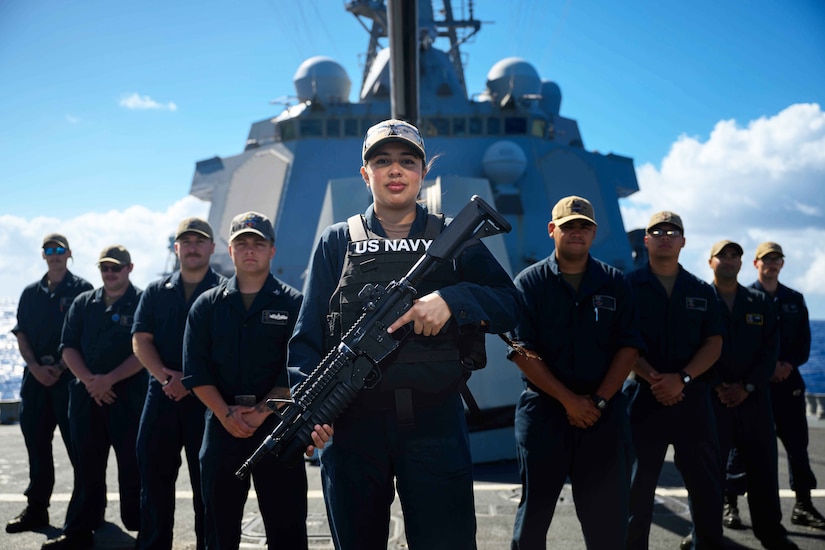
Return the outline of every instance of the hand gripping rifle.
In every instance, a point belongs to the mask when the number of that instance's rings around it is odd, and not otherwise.
[[[379,364],[398,347],[410,329],[389,334],[386,330],[410,308],[417,293],[414,286],[437,261],[453,261],[469,246],[488,236],[509,232],[512,227],[505,219],[482,199],[474,195],[470,201],[432,243],[426,252],[401,280],[391,282],[384,288],[376,284],[368,284],[358,294],[364,301],[364,312],[344,336],[341,341],[298,386],[290,400],[271,399],[266,402],[280,420],[274,429],[234,475],[243,480],[261,458],[271,452],[287,463],[293,463],[312,443],[311,435],[315,425],[331,424],[353,400],[360,389],[374,385],[380,377]]]

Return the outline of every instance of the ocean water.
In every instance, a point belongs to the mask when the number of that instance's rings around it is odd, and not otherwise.
[[[18,352],[16,338],[11,332],[16,322],[17,299],[0,298],[0,399],[18,399],[21,380],[24,364]],[[812,347],[809,361],[800,370],[806,383],[808,393],[814,393],[825,394],[825,320],[811,321],[812,333]]]

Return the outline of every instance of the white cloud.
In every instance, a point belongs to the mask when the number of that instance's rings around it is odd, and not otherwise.
[[[685,224],[687,242],[681,258],[684,267],[707,280],[713,278],[706,261],[711,245],[721,239],[731,239],[741,244],[747,253],[739,281],[747,285],[755,279],[755,271],[750,262],[757,244],[768,239],[781,243],[788,257],[780,280],[805,294],[813,318],[825,319],[825,218],[825,194],[821,189],[825,176],[825,113],[818,104],[794,104],[772,116],[751,121],[743,128],[733,120],[718,121],[705,142],[695,137],[679,136],[659,168],[649,164],[636,168],[641,191],[621,203],[626,228],[644,227],[653,212],[672,209],[681,215]]]
[[[62,232],[68,239],[74,255],[68,267],[72,272],[85,278],[97,287],[101,283],[96,264],[101,249],[112,244],[123,244],[130,252],[134,266],[131,278],[132,282],[142,288],[168,270],[170,261],[169,240],[181,219],[191,216],[207,217],[210,204],[188,195],[163,211],[152,211],[140,205],[102,213],[87,213],[71,219],[62,219],[43,216],[27,219],[9,215],[0,216],[0,287],[4,296],[17,299],[25,286],[40,278],[45,271],[45,264],[39,255],[43,236],[51,232]]]
[[[169,102],[165,104],[159,103],[147,95],[142,96],[137,93],[133,93],[130,95],[125,95],[119,100],[119,105],[128,109],[137,110],[148,110],[150,109],[176,111],[177,107],[175,103]]]

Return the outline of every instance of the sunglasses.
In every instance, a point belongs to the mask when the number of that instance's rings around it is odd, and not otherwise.
[[[760,258],[764,265],[765,264],[774,264],[772,265],[781,264],[784,260],[784,258],[780,256],[780,257],[765,256],[765,257]]]
[[[406,138],[413,142],[423,146],[423,140],[419,132],[415,127],[408,125],[403,125],[391,123],[387,123],[372,127],[368,132],[366,136],[368,139],[372,137],[377,133],[384,134],[380,137],[397,136]]]
[[[665,236],[672,237],[670,238],[682,236],[681,230],[677,229],[664,230],[662,229],[653,229],[648,232],[649,235],[655,238],[659,238]]]
[[[57,246],[59,247],[47,247],[43,249],[46,256],[57,255],[64,255],[68,250],[64,247]]]
[[[127,266],[123,265],[115,265],[101,264],[99,267],[101,273],[105,273],[111,271],[115,273],[119,273]]]

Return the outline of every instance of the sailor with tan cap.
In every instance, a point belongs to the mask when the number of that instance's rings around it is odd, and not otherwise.
[[[98,263],[103,285],[78,296],[68,312],[62,334],[61,348],[64,360],[80,382],[70,387],[70,417],[73,445],[76,452],[76,483],[81,484],[79,500],[70,503],[62,535],[45,543],[42,548],[57,549],[80,549],[93,547],[93,532],[102,522],[106,505],[106,471],[109,448],[114,448],[118,464],[121,520],[127,529],[138,532],[140,525],[140,480],[135,449],[139,420],[146,393],[147,379],[146,372],[132,351],[131,328],[141,291],[130,283],[130,274],[133,268],[130,252],[123,245],[110,245],[101,250]]]
[[[753,531],[764,547],[773,550],[794,549],[798,546],[788,539],[787,532],[781,523],[781,512],[777,471],[777,449],[772,410],[768,387],[776,362],[778,332],[774,308],[763,292],[742,286],[737,280],[742,264],[743,249],[738,243],[723,239],[712,246],[708,263],[713,272],[713,286],[726,330],[722,354],[714,366],[712,383],[716,392],[712,399],[723,464],[732,447],[736,445],[745,465],[747,476],[757,482],[748,487],[748,500]],[[728,497],[729,490],[722,475],[718,481],[725,489],[724,516],[726,521],[736,505]]]
[[[797,496],[790,520],[794,524],[825,530],[825,518],[814,506],[811,499],[811,491],[817,487],[817,480],[811,468],[808,451],[809,437],[805,399],[805,383],[798,369],[808,361],[811,347],[811,334],[808,309],[802,294],[782,284],[778,279],[786,260],[782,246],[775,242],[768,241],[758,244],[753,264],[757,271],[757,281],[751,284],[752,288],[765,292],[773,302],[779,323],[779,352],[769,387],[773,408],[776,433],[786,450],[791,488]],[[734,456],[729,464],[728,477],[742,482],[735,489],[736,494],[745,494],[747,477],[741,475],[741,461]]]
[[[137,450],[141,476],[141,549],[167,549],[173,546],[172,537],[175,507],[175,481],[178,475],[181,453],[184,448],[192,488],[196,535],[199,549],[204,547],[204,515],[198,458],[204,427],[204,405],[181,384],[183,336],[188,312],[197,297],[205,291],[218,285],[224,278],[211,269],[210,260],[215,248],[212,228],[207,221],[194,216],[180,221],[175,234],[174,249],[180,266],[177,271],[149,284],[141,296],[132,330],[132,342],[135,353],[151,376],[138,434]]]
[[[629,473],[632,463],[627,402],[620,389],[644,345],[640,332],[635,300],[620,271],[592,257],[589,252],[596,235],[597,227],[593,205],[587,199],[573,195],[557,201],[547,230],[555,244],[555,253],[519,273],[514,281],[525,302],[524,314],[512,334],[517,344],[507,356],[520,368],[525,388],[518,401],[515,414],[515,432],[523,491],[516,515],[512,549],[544,548],[556,504],[567,477],[571,478],[577,513],[588,548],[611,548],[627,537],[629,507]]]
[[[652,216],[647,226],[644,242],[648,252],[648,265],[625,276],[633,289],[641,320],[641,329],[647,348],[634,367],[635,379],[628,381],[624,390],[630,401],[631,434],[636,454],[631,490],[628,549],[647,548],[657,483],[668,446],[673,444],[677,458],[676,464],[682,475],[691,500],[694,524],[694,542],[697,548],[722,548],[722,493],[719,481],[719,460],[716,428],[710,403],[710,387],[702,376],[720,356],[724,331],[715,294],[708,284],[685,270],[679,263],[680,252],[685,245],[684,226],[681,216],[671,211],[661,211]]]
[[[74,376],[67,369],[59,351],[60,337],[64,318],[74,298],[81,293],[93,288],[89,282],[71,273],[67,266],[72,254],[68,239],[60,233],[52,233],[45,236],[42,243],[41,255],[47,266],[47,272],[40,280],[29,285],[24,289],[18,304],[17,323],[12,330],[17,339],[18,348],[25,363],[21,385],[20,425],[28,453],[29,465],[29,484],[25,492],[28,507],[6,525],[6,533],[16,533],[45,527],[49,525],[48,509],[54,484],[55,475],[52,445],[55,427],[59,425],[61,435],[71,461],[74,462],[68,415],[69,385]]]

